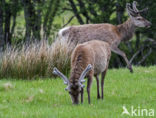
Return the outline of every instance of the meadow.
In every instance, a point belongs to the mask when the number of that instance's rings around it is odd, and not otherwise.
[[[131,74],[128,69],[124,68],[118,69],[109,69],[105,81],[104,96],[104,100],[97,100],[96,82],[94,78],[91,90],[91,104],[88,104],[87,99],[87,94],[85,89],[84,99],[84,103],[79,105],[72,105],[69,94],[64,90],[65,86],[60,78],[46,78],[44,79],[38,78],[34,80],[25,80],[13,78],[6,79],[4,78],[0,80],[0,118],[125,118],[132,117],[126,114],[122,115],[124,105],[129,111],[132,106],[141,109],[153,109],[156,111],[156,66],[151,66],[149,67],[134,67],[134,72],[135,73]],[[146,118],[146,115],[141,117]],[[156,118],[156,113],[154,114]]]

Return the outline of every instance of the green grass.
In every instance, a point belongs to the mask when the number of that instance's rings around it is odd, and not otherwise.
[[[85,89],[84,103],[77,106],[72,105],[70,98],[68,94],[64,89],[66,87],[61,79],[41,79],[29,81],[12,79],[0,79],[0,118],[123,118],[127,118],[127,115],[121,115],[122,111],[122,106],[125,105],[129,111],[131,106],[138,108],[138,105],[142,109],[144,108],[149,109],[153,109],[156,111],[156,66],[147,67],[146,68],[140,67],[134,67],[134,73],[132,74],[126,69],[110,69],[107,74],[105,82],[105,91],[104,96],[105,96],[104,100],[97,100],[96,95],[96,83],[95,78],[92,85],[91,94],[91,104],[89,105],[87,101],[87,94]],[[154,116],[156,117],[156,112]]]

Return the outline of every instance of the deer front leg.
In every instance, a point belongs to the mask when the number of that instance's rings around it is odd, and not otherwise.
[[[102,71],[101,82],[101,97],[103,100],[104,96],[104,81],[107,70],[107,68],[103,73]]]
[[[130,72],[134,72],[133,71],[132,67],[127,58],[125,53],[122,51],[117,47],[113,48],[111,48],[112,51],[117,54],[123,57],[126,63],[128,68],[130,71]]]
[[[81,105],[83,102],[83,93],[84,91],[82,87],[81,92]]]
[[[88,102],[90,105],[90,90],[92,82],[92,77],[89,76],[88,79],[87,84],[87,88],[88,98]]]
[[[96,77],[97,87],[97,99],[100,99],[100,95],[99,88],[99,79],[98,75],[94,76]]]

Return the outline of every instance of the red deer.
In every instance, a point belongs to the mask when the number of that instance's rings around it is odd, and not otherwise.
[[[101,88],[101,97],[103,100],[103,95],[104,81],[105,75],[108,67],[111,54],[111,52],[110,45],[107,43],[102,41],[96,40],[91,40],[93,41],[89,41],[82,44],[78,44],[72,53],[71,60],[71,70],[70,79],[68,80],[66,76],[61,73],[57,68],[54,68],[53,73],[59,76],[63,79],[65,84],[67,84],[67,88],[66,89],[69,93],[71,97],[73,105],[74,104],[78,104],[80,95],[81,95],[81,103],[83,103],[83,89],[84,87],[83,82],[85,82],[84,78],[87,77],[87,87],[88,99],[88,103],[90,103],[90,90],[93,77],[94,76],[96,77],[97,85],[97,98],[100,98],[99,87],[99,79],[98,75],[102,73]]]
[[[136,1],[134,1],[131,9],[131,3],[127,3],[126,6],[127,11],[130,18],[125,22],[122,24],[116,26],[111,24],[106,23],[100,24],[88,24],[76,26],[71,26],[64,28],[59,31],[59,37],[63,39],[66,39],[76,45],[80,43],[86,42],[94,39],[104,41],[110,44],[111,48],[111,51],[123,57],[125,61],[130,72],[133,72],[133,70],[129,61],[127,58],[125,53],[118,48],[119,45],[121,41],[126,41],[131,39],[137,27],[150,27],[151,25],[151,23],[140,15],[140,13],[145,11],[148,9],[146,8],[142,10],[138,10],[136,7],[137,4]]]

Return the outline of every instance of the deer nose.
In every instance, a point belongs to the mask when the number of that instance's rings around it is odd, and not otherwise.
[[[153,24],[151,22],[147,22],[147,23],[146,27],[148,28]]]
[[[149,23],[150,27],[152,24],[150,21]]]

